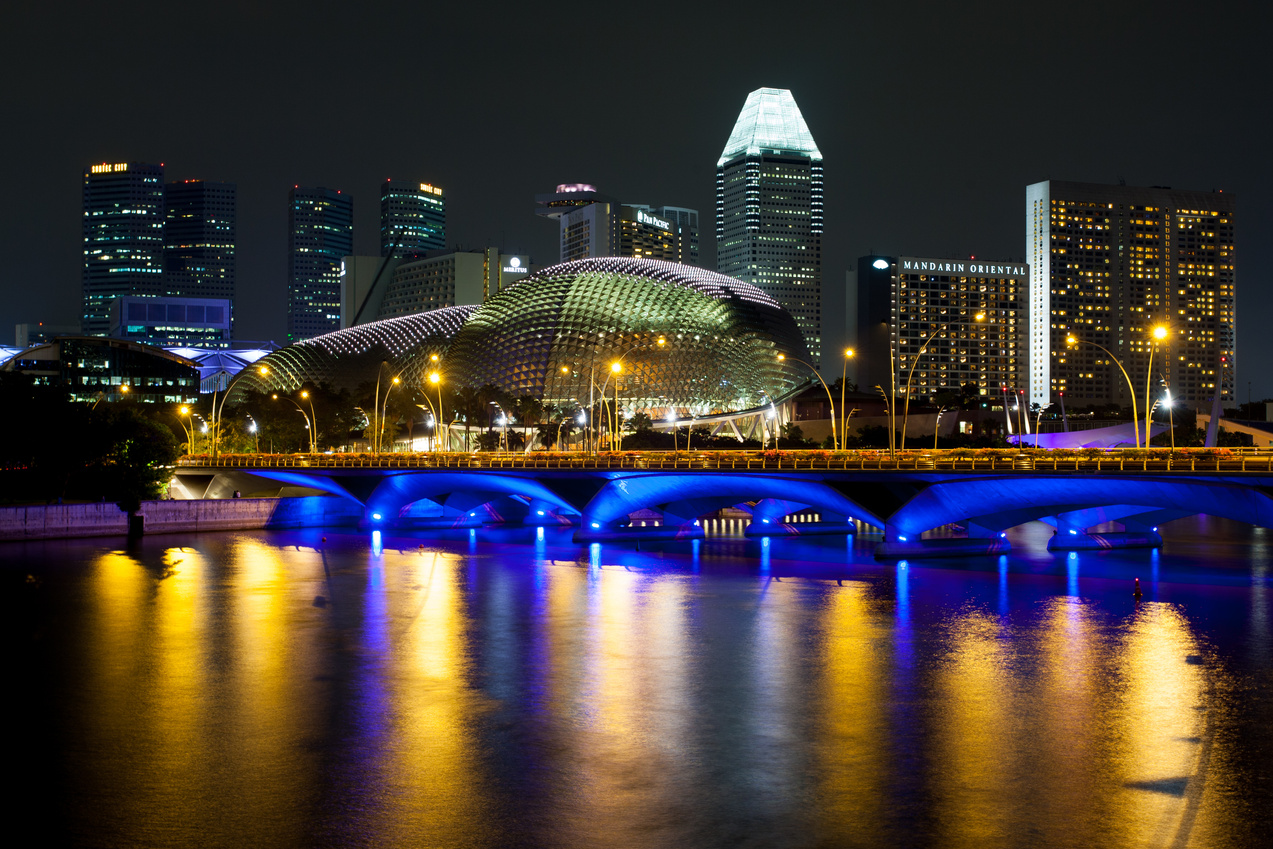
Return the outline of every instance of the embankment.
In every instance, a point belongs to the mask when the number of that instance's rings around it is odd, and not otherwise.
[[[146,534],[307,527],[335,525],[356,525],[362,518],[362,507],[348,499],[326,496],[255,498],[200,500],[143,501],[138,515],[142,532]],[[128,515],[113,503],[70,504],[0,507],[0,541],[7,541],[124,535],[128,534]]]

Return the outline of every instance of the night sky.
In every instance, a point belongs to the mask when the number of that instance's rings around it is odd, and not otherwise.
[[[169,3],[33,4],[6,10],[3,68],[3,286],[0,343],[12,344],[15,322],[74,323],[80,311],[81,170],[96,162],[164,162],[168,181],[195,178],[237,182],[239,240],[237,329],[240,340],[283,340],[285,327],[287,190],[294,184],[338,188],[354,196],[356,250],[376,255],[379,185],[386,177],[439,184],[447,191],[449,243],[530,252],[536,264],[556,261],[556,228],[534,216],[533,196],[564,182],[587,181],[622,201],[696,207],[702,218],[703,265],[714,267],[714,165],[748,91],[764,86],[791,89],[826,160],[825,286],[840,285],[856,257],[870,251],[944,257],[1024,258],[1024,186],[1048,178],[1234,192],[1238,195],[1239,396],[1273,397],[1273,295],[1268,284],[1273,220],[1270,13],[1268,3],[971,3],[789,4],[785,3],[463,4],[314,2],[274,6],[230,0],[202,12]]]

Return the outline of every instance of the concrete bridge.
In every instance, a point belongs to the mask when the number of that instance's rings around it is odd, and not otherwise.
[[[891,558],[985,553],[1007,550],[1006,529],[1036,519],[1056,528],[1049,550],[1160,546],[1159,524],[1199,512],[1273,527],[1273,455],[1225,456],[1184,452],[1132,459],[1116,453],[1095,457],[998,454],[985,458],[926,454],[897,459],[868,454],[722,452],[714,455],[628,454],[593,457],[574,455],[390,455],[372,458],[335,456],[186,458],[178,468],[173,492],[186,498],[226,498],[238,491],[246,495],[320,491],[359,503],[369,525],[412,527],[469,527],[493,523],[575,526],[578,542],[701,537],[700,518],[729,507],[750,513],[749,536],[852,532],[860,522],[883,530],[876,557]],[[923,533],[949,525],[963,526],[967,538],[923,539]],[[791,515],[816,512],[821,522],[790,522]],[[632,517],[659,514],[658,526],[643,526]],[[1093,527],[1120,524],[1121,531],[1094,533]]]

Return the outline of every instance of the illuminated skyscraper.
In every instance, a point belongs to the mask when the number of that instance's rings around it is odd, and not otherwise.
[[[165,185],[164,274],[166,295],[181,298],[223,299],[233,302],[235,294],[236,186],[232,183],[190,180]]]
[[[812,356],[818,357],[821,350],[821,246],[823,230],[823,158],[789,90],[762,88],[749,94],[717,164],[717,263],[719,272],[749,282],[771,295],[796,318]]]
[[[623,204],[612,198],[601,194],[591,184],[560,184],[554,193],[536,195],[537,215],[558,222],[560,229],[560,258],[562,262],[608,256],[647,258],[690,264],[698,263],[698,210],[677,207],[654,207],[643,204]]]
[[[110,306],[115,297],[130,295],[159,297],[165,293],[163,269],[164,228],[164,199],[163,166],[140,163],[103,164],[87,167],[83,173],[83,213],[82,330],[85,335],[106,335],[110,326]]]
[[[1209,407],[1219,383],[1223,401],[1234,401],[1236,322],[1235,198],[1234,194],[1051,181],[1026,187],[1027,259],[1030,267],[1029,396],[1031,403],[1047,404],[1063,391],[1069,404],[1132,404],[1127,380],[1098,345],[1112,353],[1126,369],[1142,406],[1148,375],[1152,399],[1163,397],[1164,380],[1173,397],[1196,409]],[[1166,327],[1166,340],[1155,344],[1153,329]],[[1067,349],[1066,339],[1071,333],[1080,343]]]
[[[293,342],[341,329],[341,288],[340,269],[342,257],[353,254],[352,199],[338,191],[324,188],[295,187],[289,194],[288,276],[289,282],[288,339]]]
[[[427,251],[446,249],[446,207],[442,189],[425,183],[418,184],[386,181],[381,186],[381,208],[380,231],[381,256],[388,256],[391,247],[397,246],[394,252],[396,256],[421,255]]]

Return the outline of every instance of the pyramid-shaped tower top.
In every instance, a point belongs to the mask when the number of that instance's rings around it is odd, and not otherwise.
[[[819,162],[822,156],[790,91],[781,89],[761,88],[749,94],[718,162],[718,167],[738,155],[759,155],[762,151],[804,154]]]

